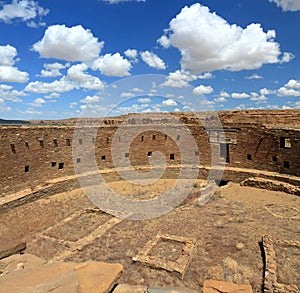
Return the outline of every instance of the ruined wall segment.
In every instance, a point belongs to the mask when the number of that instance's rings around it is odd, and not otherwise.
[[[76,129],[76,135],[74,135],[75,125],[71,123],[63,126],[48,125],[0,126],[0,185],[1,197],[28,188],[35,191],[40,186],[46,186],[50,180],[75,175],[74,166],[79,164],[83,173],[91,170],[91,162],[86,158],[91,154],[95,157],[98,169],[102,170],[114,168],[111,151],[112,143],[114,138],[114,145],[121,148],[125,142],[121,137],[114,137],[121,123],[126,117],[115,119],[108,119],[100,125],[95,121],[87,120],[83,126]],[[242,113],[220,112],[220,118],[223,124],[222,130],[212,124],[205,128],[198,117],[185,113],[176,114],[193,135],[197,145],[197,149],[191,151],[189,159],[196,162],[196,158],[200,156],[199,177],[205,177],[210,164],[212,151],[216,153],[225,164],[225,170],[224,177],[233,178],[234,171],[238,173],[238,168],[262,170],[300,177],[300,130],[299,123],[300,111],[294,111],[284,112],[278,119],[281,125],[273,123],[276,119],[276,113],[262,115],[261,111],[245,114],[245,122],[239,122],[243,118]],[[183,139],[180,135],[172,138],[162,131],[155,131],[139,129],[139,122],[129,118],[121,131],[128,132],[134,128],[137,134],[131,143],[128,153],[124,152],[124,157],[128,157],[133,166],[149,166],[149,161],[154,152],[160,152],[164,155],[168,166],[180,166],[181,156],[177,143]],[[155,123],[166,125],[167,121],[153,121],[149,119],[148,124]],[[170,123],[169,128],[179,127]],[[257,123],[260,119],[269,123]],[[206,114],[203,119],[209,119]],[[235,176],[238,182],[240,176]],[[241,177],[240,181],[246,179]],[[252,122],[251,115],[254,117]]]

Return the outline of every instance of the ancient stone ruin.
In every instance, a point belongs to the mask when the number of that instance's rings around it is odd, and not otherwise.
[[[0,292],[72,292],[279,292],[299,292],[300,284],[299,267],[300,151],[300,110],[270,111],[219,111],[217,121],[214,113],[175,113],[164,118],[160,115],[128,115],[106,119],[88,119],[34,122],[18,125],[0,125]],[[150,217],[147,210],[134,211],[136,217],[109,207],[111,198],[107,197],[103,208],[86,196],[88,192],[98,193],[100,184],[96,179],[99,174],[105,183],[125,198],[139,202],[159,199],[159,191],[166,190],[173,184],[175,197],[168,210],[160,215]],[[122,177],[123,173],[131,178],[128,171],[139,174],[146,182],[141,188],[134,179],[130,184]],[[174,183],[181,175],[183,170],[197,174],[194,182],[190,186],[189,175],[182,176],[183,186]],[[189,189],[189,194],[177,201],[184,188]],[[158,164],[158,153],[164,157],[164,166]],[[148,180],[155,179],[156,173],[161,175],[159,179],[148,184]],[[186,129],[196,144],[191,143],[186,135]],[[278,257],[283,254],[287,255],[293,262]],[[135,220],[144,216],[144,220]]]

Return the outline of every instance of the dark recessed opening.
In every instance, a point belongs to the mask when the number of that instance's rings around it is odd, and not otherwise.
[[[148,157],[151,157],[152,155],[152,151],[149,151],[148,153]]]
[[[107,138],[106,141],[107,144],[109,144],[109,138]]]
[[[53,143],[54,147],[58,147],[58,144],[57,139],[53,139]]]
[[[52,162],[51,165],[51,167],[55,167],[56,166],[56,162]]]
[[[215,183],[220,187],[225,186],[231,181],[227,180],[215,180]]]
[[[174,154],[170,154],[170,160],[174,160],[175,159],[175,155]]]
[[[199,156],[199,151],[195,151],[195,155],[198,156]]]
[[[144,136],[142,134],[141,139],[141,141],[144,141]]]
[[[277,157],[276,156],[272,156],[272,160],[273,162],[277,162]]]
[[[290,166],[289,161],[284,161],[283,165],[285,169],[286,168],[290,168]]]
[[[14,153],[16,153],[15,145],[14,144],[10,144],[11,147],[11,151]]]
[[[76,163],[80,163],[81,162],[81,158],[77,158],[76,161]]]
[[[125,158],[129,158],[129,153],[125,153]]]
[[[40,139],[39,142],[40,147],[44,147],[44,143],[43,140]]]
[[[252,155],[251,154],[247,154],[247,160],[252,160]]]
[[[59,162],[58,169],[63,169],[64,167],[64,163],[62,161],[60,164]]]
[[[156,135],[152,135],[152,140],[155,140],[156,139]]]
[[[165,135],[165,140],[167,140],[168,136],[169,135]]]
[[[284,137],[280,137],[280,148],[291,148],[291,142],[290,138]]]
[[[28,173],[29,171],[29,165],[25,166],[25,173]]]
[[[104,155],[100,157],[102,158],[101,159],[102,161],[106,160],[106,156]]]
[[[29,149],[29,142],[25,141],[25,148],[28,149]]]
[[[66,145],[69,146],[71,145],[71,143],[70,139],[66,139]]]

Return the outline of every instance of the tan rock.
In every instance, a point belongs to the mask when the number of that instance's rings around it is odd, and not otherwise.
[[[0,261],[0,265],[3,269],[2,270],[6,272],[10,272],[15,270],[18,269],[22,269],[31,268],[45,264],[46,261],[36,256],[30,254],[24,253],[26,254],[15,254],[1,260]],[[24,265],[22,267],[21,263],[22,264]]]
[[[78,264],[75,268],[80,285],[81,291],[83,293],[105,293],[110,291],[114,285],[115,282],[119,277],[124,267],[120,264],[110,264],[98,262],[90,261],[92,262],[87,262],[82,264]]]
[[[26,242],[12,239],[0,238],[0,259],[10,256],[17,253],[23,252],[26,248]]]
[[[113,292],[114,293],[146,293],[147,291],[147,287],[145,286],[138,286],[123,284],[119,284]]]
[[[1,293],[12,293],[47,292],[49,291],[57,293],[63,293],[67,292],[74,293],[80,292],[79,290],[80,288],[76,273],[74,269],[74,264],[60,263],[51,263],[32,268],[14,271],[6,275],[0,277],[0,283]]]
[[[106,293],[111,290],[116,280],[119,276],[123,268],[123,266],[119,264],[109,264],[97,262],[87,262],[82,264],[72,263],[55,262],[13,271],[0,277],[0,283],[1,293],[29,293],[33,292],[40,293],[48,292],[55,293]]]
[[[203,286],[203,293],[252,293],[252,289],[251,285],[240,285],[232,283],[225,282],[212,280],[205,280]]]

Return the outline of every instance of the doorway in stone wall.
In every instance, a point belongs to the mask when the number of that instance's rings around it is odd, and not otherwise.
[[[220,158],[223,158],[227,164],[228,163],[230,162],[229,148],[229,144],[225,143],[221,143],[220,146]]]

